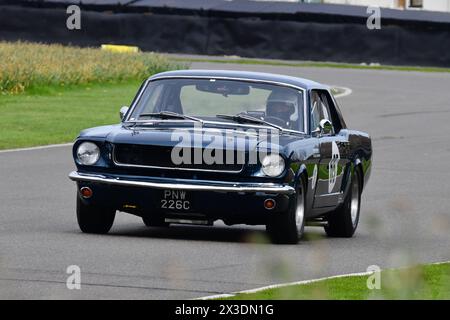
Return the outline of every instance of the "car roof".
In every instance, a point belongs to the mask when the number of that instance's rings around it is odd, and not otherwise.
[[[166,77],[188,77],[225,78],[242,79],[272,82],[289,85],[308,90],[311,89],[324,89],[329,90],[328,86],[303,78],[269,73],[243,71],[221,70],[177,70],[175,71],[169,71],[156,74],[149,78],[149,80],[153,80]]]

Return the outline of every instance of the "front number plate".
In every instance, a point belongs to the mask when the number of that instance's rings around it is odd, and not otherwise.
[[[160,205],[161,209],[171,210],[188,211],[191,209],[191,203],[189,199],[186,191],[180,190],[164,190],[160,201]]]

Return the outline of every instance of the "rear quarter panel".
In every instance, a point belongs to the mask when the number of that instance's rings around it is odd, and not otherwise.
[[[372,142],[369,134],[361,131],[352,130],[348,130],[348,137],[350,145],[350,160],[354,166],[360,165],[363,173],[363,187],[365,187],[370,177],[371,172],[373,151],[372,148]]]

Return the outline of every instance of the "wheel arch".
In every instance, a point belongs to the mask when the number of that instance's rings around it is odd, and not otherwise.
[[[361,159],[357,156],[352,159],[347,167],[345,173],[341,187],[341,192],[345,193],[346,195],[348,191],[350,186],[351,178],[353,174],[354,170],[359,170],[361,181],[360,180],[361,188],[361,192],[362,192],[364,185],[364,178],[363,165]]]
[[[360,176],[361,182],[360,180],[361,186],[361,194],[364,188],[365,181],[364,180],[364,175],[363,164],[360,158],[358,157],[356,157],[354,163],[354,168],[355,170],[359,170]]]
[[[307,193],[307,191],[309,187],[309,181],[307,169],[306,165],[303,163],[302,163],[299,168],[295,176],[295,189],[296,189],[301,186]]]
[[[307,216],[309,212],[311,212],[312,207],[314,199],[314,192],[311,192],[311,182],[308,174],[308,170],[306,165],[305,163],[301,163],[298,168],[296,173],[295,174],[294,183],[294,187],[296,191],[300,187],[303,189],[305,202],[305,213]]]

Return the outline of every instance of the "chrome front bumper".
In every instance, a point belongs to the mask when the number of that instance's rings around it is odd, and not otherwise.
[[[252,183],[230,182],[202,181],[174,179],[170,182],[163,181],[139,180],[132,180],[119,177],[108,177],[104,175],[79,173],[79,172],[74,171],[69,174],[69,178],[74,181],[81,182],[86,182],[111,185],[123,186],[140,187],[158,189],[169,189],[176,190],[199,191],[224,192],[251,193],[258,192],[272,194],[291,194],[295,193],[295,189],[291,186],[271,183]]]

